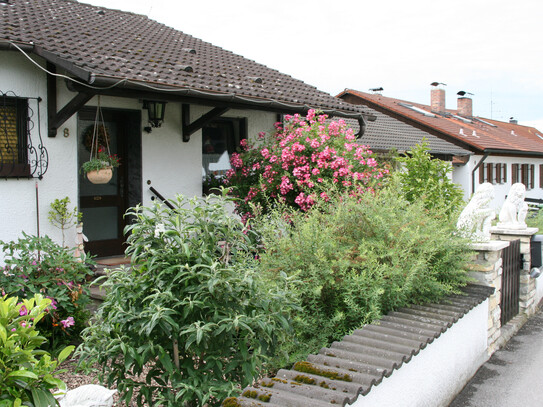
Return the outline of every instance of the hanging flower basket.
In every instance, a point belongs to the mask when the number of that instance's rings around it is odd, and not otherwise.
[[[112,155],[109,147],[110,139],[105,126],[103,117],[100,106],[100,96],[98,96],[98,102],[95,121],[93,127],[86,130],[84,140],[85,146],[90,149],[90,160],[82,164],[81,171],[87,174],[89,181],[94,184],[107,184],[112,178],[113,173],[112,169],[119,166],[119,159],[116,154]],[[92,141],[90,138],[92,134]],[[101,144],[104,142],[105,146]]]
[[[97,170],[93,170],[86,173],[87,177],[91,183],[96,184],[104,184],[108,183],[111,179],[113,174],[113,171],[111,166],[110,166]]]

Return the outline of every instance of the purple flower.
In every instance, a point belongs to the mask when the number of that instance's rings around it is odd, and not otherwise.
[[[67,328],[74,325],[75,323],[74,318],[71,316],[64,320],[61,320],[60,323],[64,326],[62,327]]]
[[[22,316],[28,315],[28,311],[25,305],[22,305],[19,311],[19,315]]]

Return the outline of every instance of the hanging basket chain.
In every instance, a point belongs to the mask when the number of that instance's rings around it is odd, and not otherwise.
[[[100,95],[98,95],[97,106],[94,124],[92,140],[91,146],[91,150],[90,159],[98,158],[99,150],[99,138],[100,120],[104,131],[104,139],[106,146],[108,156],[111,156],[110,148],[109,143],[107,131],[105,124],[105,122],[101,108]]]

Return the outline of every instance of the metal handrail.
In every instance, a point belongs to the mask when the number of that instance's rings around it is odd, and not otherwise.
[[[149,187],[149,190],[157,197],[167,206],[171,209],[173,210],[175,209],[173,205],[167,200],[165,199],[163,195],[158,192],[153,186]]]

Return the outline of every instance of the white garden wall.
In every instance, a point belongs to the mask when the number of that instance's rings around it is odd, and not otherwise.
[[[448,330],[424,349],[408,363],[403,365],[388,378],[384,379],[379,385],[371,389],[370,393],[364,397],[360,396],[352,406],[357,407],[396,407],[400,406],[423,407],[434,407],[447,406],[481,366],[488,359],[487,348],[487,325],[489,301],[487,299],[473,309],[457,322]]]

